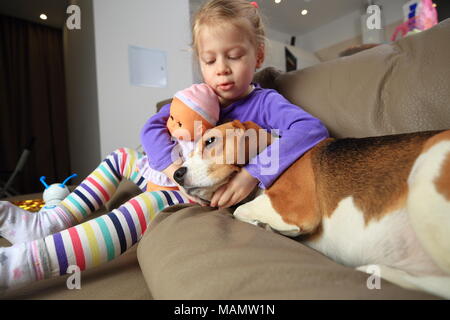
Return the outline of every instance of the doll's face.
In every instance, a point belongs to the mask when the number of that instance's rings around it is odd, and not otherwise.
[[[200,137],[206,130],[212,127],[205,119],[188,107],[178,99],[174,98],[172,101],[170,108],[170,114],[169,118],[167,122],[167,127],[169,131],[172,136],[179,140],[185,140],[194,141],[195,137]]]

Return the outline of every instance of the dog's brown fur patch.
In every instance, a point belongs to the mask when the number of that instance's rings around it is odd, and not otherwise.
[[[441,169],[441,173],[438,178],[434,181],[437,191],[443,195],[446,199],[450,201],[450,153],[448,153],[444,162]],[[429,139],[425,145],[424,144],[423,153],[427,152],[433,146],[442,141],[450,141],[450,130],[447,130],[436,135]]]
[[[449,140],[450,140],[450,130],[445,130],[447,131],[438,131],[437,134],[432,137],[424,144],[422,152],[423,153],[427,152],[428,150],[436,144],[442,141]]]
[[[449,202],[450,200],[450,153],[448,153],[445,161],[442,167],[440,176],[435,182],[437,189],[437,191],[443,195]]]
[[[439,178],[436,179],[435,184],[438,192],[442,194],[449,202],[450,200],[450,152],[448,153],[447,154],[446,159],[443,164]]]
[[[293,224],[299,226],[302,232],[311,233],[315,231],[320,224],[322,217],[319,210],[317,201],[316,192],[315,179],[311,161],[313,152],[311,149],[285,171],[266,192],[270,200],[273,207],[286,223]]]
[[[212,129],[207,131],[202,138],[201,143],[198,149],[202,151],[203,157],[209,159],[215,159],[216,163],[240,165],[245,165],[262,150],[258,149],[269,146],[272,142],[272,135],[256,124],[250,121],[242,122],[235,120],[234,121],[225,123]],[[209,148],[205,146],[206,140],[212,137],[216,138],[214,145]]]
[[[252,121],[240,122],[239,120],[235,120],[231,123],[234,128],[242,130],[242,135],[238,136],[237,140],[234,143],[237,145],[236,150],[240,153],[244,155],[244,160],[245,164],[247,163],[261,151],[263,151],[259,149],[264,149],[263,146],[268,147],[272,142],[272,138],[271,134]],[[256,144],[251,144],[255,142],[250,140],[250,136],[247,136],[249,130],[253,130],[254,137],[256,137]],[[235,158],[239,159],[236,153]],[[259,131],[262,130],[262,132]]]
[[[407,179],[415,160],[422,151],[423,146],[430,137],[436,135],[439,131],[415,133],[356,139],[351,139],[328,140],[325,145],[318,146],[318,151],[314,153],[313,165],[315,170],[318,201],[321,205],[321,210],[325,215],[330,216],[336,208],[339,202],[346,197],[352,196],[355,204],[364,214],[364,218],[366,225],[373,219],[378,220],[388,213],[403,206],[407,196]]]

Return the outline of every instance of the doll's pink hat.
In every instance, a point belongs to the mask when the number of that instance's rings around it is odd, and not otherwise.
[[[209,123],[214,127],[219,119],[220,107],[218,97],[209,85],[203,83],[201,84],[195,84],[186,89],[177,92],[174,96],[185,104],[194,111],[202,116]]]

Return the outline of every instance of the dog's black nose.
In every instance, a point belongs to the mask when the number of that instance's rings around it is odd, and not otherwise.
[[[185,175],[187,171],[187,168],[185,167],[181,167],[175,171],[173,177],[176,182],[181,185],[183,184]]]

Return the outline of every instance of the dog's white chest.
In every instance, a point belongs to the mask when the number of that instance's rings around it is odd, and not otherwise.
[[[336,209],[330,217],[325,217],[322,222],[323,231],[322,236],[313,241],[307,241],[305,244],[317,250],[330,257],[336,261],[345,265],[355,267],[363,265],[381,263],[389,265],[397,264],[408,259],[411,255],[411,251],[417,248],[417,241],[408,221],[407,213],[404,209],[395,211],[386,215],[377,221],[372,221],[366,225],[363,212],[356,207],[352,197],[347,197],[340,202]]]

